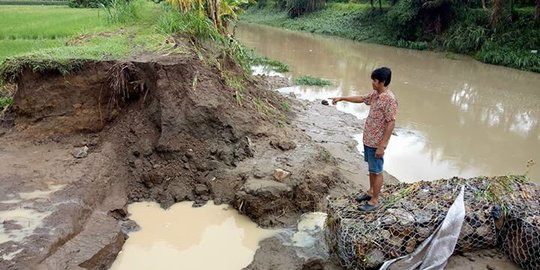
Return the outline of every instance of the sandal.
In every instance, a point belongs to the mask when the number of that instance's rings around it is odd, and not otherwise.
[[[368,203],[365,204],[358,207],[358,210],[364,212],[370,212],[375,211],[379,208],[380,204],[380,203],[376,205],[371,205]]]
[[[367,201],[371,200],[372,196],[366,193],[363,194],[359,195],[358,194],[355,198],[355,200],[359,203],[364,202],[362,201]]]

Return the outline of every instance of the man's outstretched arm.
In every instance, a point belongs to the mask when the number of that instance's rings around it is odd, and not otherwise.
[[[363,103],[365,99],[365,97],[361,96],[351,96],[349,97],[336,97],[332,98],[332,104],[335,105],[338,103],[336,102],[344,101],[354,103]]]

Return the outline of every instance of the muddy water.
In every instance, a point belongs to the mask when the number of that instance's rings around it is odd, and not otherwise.
[[[224,205],[215,205],[210,201],[205,206],[198,208],[192,208],[192,203],[186,202],[176,204],[164,211],[158,204],[149,202],[131,204],[128,209],[131,218],[141,227],[140,231],[131,233],[122,250],[115,262],[110,269],[116,270],[157,269],[184,269],[188,270],[211,269],[236,270],[241,269],[250,264],[260,241],[275,234],[274,230],[263,230],[245,216],[241,216],[237,211]]]
[[[392,67],[393,72],[391,87],[398,99],[399,105],[397,136],[393,136],[386,154],[385,169],[402,181],[430,180],[454,176],[499,175],[526,172],[528,160],[540,161],[540,74],[519,71],[507,68],[483,64],[468,58],[440,53],[416,51],[355,42],[332,37],[325,37],[250,24],[241,24],[236,34],[247,46],[255,49],[257,53],[288,63],[292,67],[291,77],[307,74],[328,79],[334,83],[333,87],[318,88],[314,87],[297,87],[285,90],[309,99],[324,98],[337,95],[357,95],[371,91],[370,74],[373,69],[382,66]],[[368,107],[362,104],[338,104],[338,109],[352,113],[362,120],[367,115]],[[540,163],[529,170],[529,175],[535,182],[540,183]]]

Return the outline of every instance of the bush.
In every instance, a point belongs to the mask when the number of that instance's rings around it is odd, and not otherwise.
[[[106,3],[110,0],[69,0],[68,5],[69,7],[76,8],[97,8],[101,7],[101,4],[108,4]]]
[[[216,40],[220,38],[220,36],[213,24],[207,17],[201,17],[195,12],[191,12],[183,13],[172,7],[167,5],[163,5],[164,10],[161,16],[160,16],[156,25],[158,32],[166,34],[174,34],[178,33],[201,39],[209,39]]]
[[[108,2],[104,4],[100,2],[100,6],[105,10],[107,21],[110,23],[124,23],[136,20],[139,16],[139,10],[141,6],[141,2],[134,0],[133,1],[129,0],[108,0]]]
[[[287,4],[288,14],[291,18],[294,18],[320,9],[324,7],[325,5],[325,0],[287,0]]]
[[[328,86],[333,84],[330,81],[306,75],[307,76],[302,76],[298,78],[295,80],[295,84],[299,85],[316,86]]]
[[[481,48],[485,41],[487,36],[487,30],[484,26],[476,25],[457,24],[450,28],[447,32],[443,42],[443,46],[447,49],[455,52],[467,54],[473,52],[477,51]]]

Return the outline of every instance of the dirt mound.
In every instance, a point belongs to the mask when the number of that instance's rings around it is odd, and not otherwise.
[[[223,59],[229,69],[225,72],[216,65],[193,54],[162,57],[147,57],[131,61],[87,62],[67,76],[53,70],[36,72],[25,66],[17,77],[17,87],[12,114],[15,118],[15,126],[4,135],[0,135],[0,143],[18,143],[25,142],[47,148],[68,145],[86,148],[89,154],[79,155],[75,162],[63,162],[62,167],[77,164],[76,168],[85,168],[85,173],[70,171],[56,177],[73,178],[58,196],[58,200],[73,200],[72,196],[84,197],[84,202],[65,213],[58,209],[51,214],[55,219],[45,219],[45,226],[53,231],[62,224],[78,224],[66,226],[53,237],[41,237],[41,244],[6,242],[0,245],[10,252],[10,260],[0,261],[0,269],[36,268],[34,266],[72,269],[76,266],[97,269],[109,264],[123,243],[124,237],[119,233],[127,218],[123,206],[128,202],[147,200],[158,201],[164,208],[186,199],[201,204],[211,199],[218,203],[230,203],[263,226],[291,225],[302,212],[320,209],[323,197],[339,182],[341,176],[332,163],[321,160],[321,149],[299,130],[293,129],[286,124],[293,115],[289,110],[291,101],[268,89],[269,85],[266,81],[245,76],[233,62]],[[7,180],[2,186],[15,193],[22,192],[22,186]],[[92,245],[91,234],[109,232],[110,237]],[[290,174],[284,180],[272,175],[278,169]],[[81,244],[93,246],[80,254],[76,251]],[[61,166],[52,162],[47,166]],[[69,258],[74,251],[79,255]],[[40,182],[40,177],[30,182]],[[27,248],[20,252],[21,245]]]

